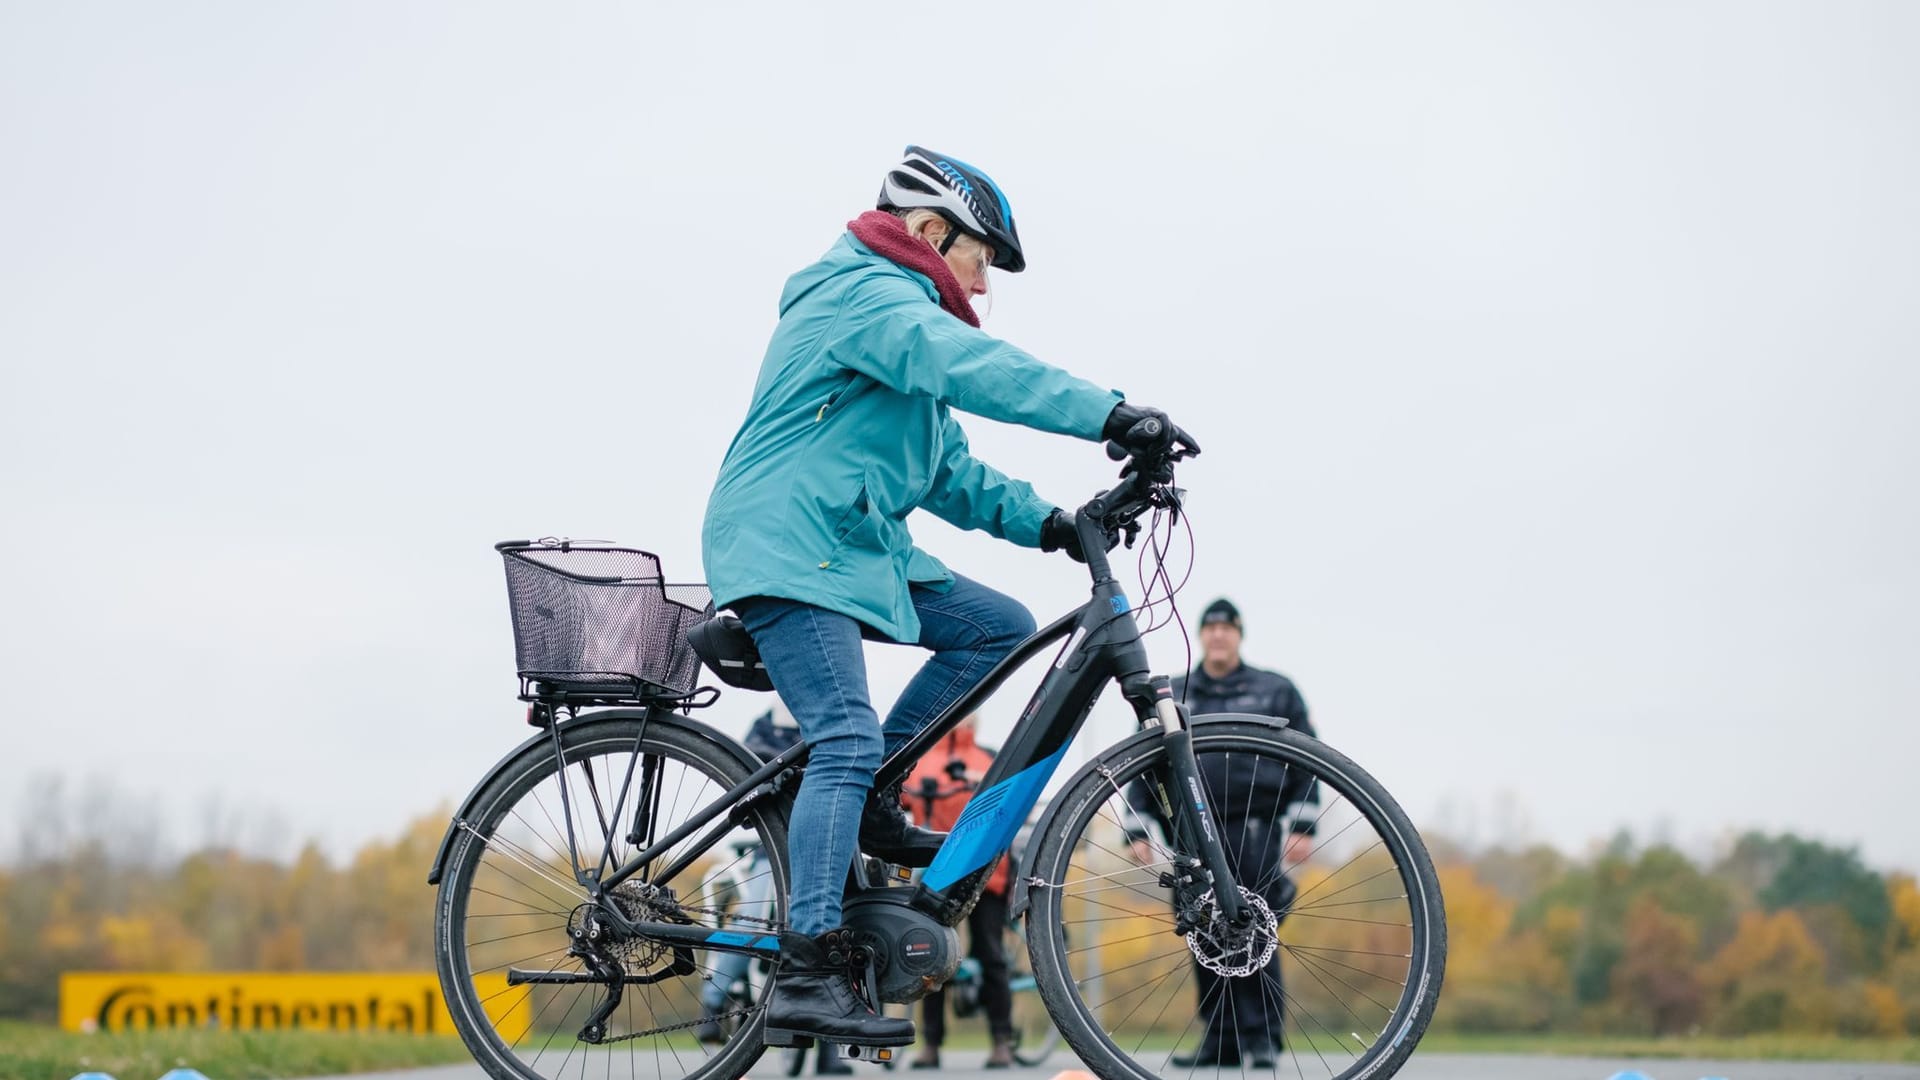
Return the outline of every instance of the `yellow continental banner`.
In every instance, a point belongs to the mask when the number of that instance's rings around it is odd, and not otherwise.
[[[205,1027],[233,1030],[270,1030],[291,1029],[401,1032],[444,1035],[457,1034],[434,973],[211,973],[66,972],[60,978],[60,1024],[69,1031]],[[524,995],[508,995],[505,974],[476,976],[474,983],[500,1036],[510,1043],[526,1033],[529,1010],[512,1008]]]

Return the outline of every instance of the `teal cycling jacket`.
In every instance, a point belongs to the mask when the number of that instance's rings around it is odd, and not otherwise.
[[[704,569],[719,607],[753,595],[791,599],[848,615],[897,641],[916,642],[921,628],[909,595],[910,583],[945,588],[954,580],[944,564],[915,547],[904,518],[920,507],[960,527],[978,529],[1025,546],[1038,547],[1042,522],[1054,506],[1021,482],[974,458],[952,409],[1095,441],[1120,394],[1081,380],[969,325],[940,307],[934,281],[870,250],[848,233],[817,262],[789,278],[780,300],[780,319],[765,355],[745,421],[729,447],[708,504],[703,533]]]

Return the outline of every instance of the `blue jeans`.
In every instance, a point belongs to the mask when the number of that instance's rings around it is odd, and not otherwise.
[[[757,596],[731,604],[752,636],[778,693],[797,721],[811,752],[788,827],[791,836],[790,927],[813,936],[840,926],[843,891],[856,853],[860,816],[883,758],[978,682],[1036,627],[1031,614],[1015,600],[958,574],[946,592],[913,586],[910,596],[922,625],[918,645],[935,652],[910,682],[882,725],[871,703],[861,645],[863,635],[877,636],[852,617],[796,601]]]

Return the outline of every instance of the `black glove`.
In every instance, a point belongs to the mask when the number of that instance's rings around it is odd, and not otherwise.
[[[1103,426],[1103,438],[1117,444],[1129,453],[1142,454],[1167,451],[1176,441],[1197,452],[1199,448],[1185,431],[1172,424],[1166,413],[1155,408],[1135,406],[1123,401],[1114,407]]]
[[[1065,551],[1075,561],[1085,563],[1085,554],[1074,523],[1074,516],[1063,509],[1055,508],[1043,522],[1040,534],[1040,547],[1043,552]]]

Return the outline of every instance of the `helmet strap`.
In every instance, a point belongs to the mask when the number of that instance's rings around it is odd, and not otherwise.
[[[949,230],[937,250],[943,258],[947,255],[956,242],[962,231],[949,221]]]

